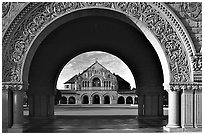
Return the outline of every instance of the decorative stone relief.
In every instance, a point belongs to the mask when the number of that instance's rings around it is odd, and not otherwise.
[[[21,82],[15,83],[7,82],[3,82],[2,85],[2,90],[13,90],[14,91],[15,90],[20,91],[25,90],[22,88],[25,88],[23,83]]]
[[[174,28],[168,21],[161,13],[158,9],[153,7],[157,6],[161,9],[165,9],[163,5],[156,3],[134,2],[120,2],[116,3],[108,2],[58,2],[54,3],[32,3],[28,4],[16,18],[7,31],[3,39],[3,51],[5,50],[5,46],[9,47],[3,54],[3,71],[3,81],[12,81],[16,82],[22,81],[21,78],[22,74],[20,69],[22,69],[22,65],[23,61],[25,61],[28,50],[31,44],[37,35],[54,20],[58,17],[67,14],[76,10],[87,8],[101,8],[112,9],[123,13],[134,18],[142,21],[150,31],[152,31],[158,39],[165,53],[168,60],[169,65],[171,72],[171,82],[188,82],[191,80],[190,77],[191,72],[188,59],[186,58],[188,57],[184,48],[185,46],[179,38],[183,36],[178,36],[178,31],[177,27],[181,29],[181,27],[176,19],[172,18],[172,14],[166,10],[165,13],[173,19],[173,24],[177,25]],[[15,25],[20,19],[20,17],[26,15],[24,14],[29,14],[29,17],[23,19],[21,23],[14,32],[14,36],[9,37],[13,31],[11,31]],[[187,50],[191,53],[193,52],[189,46]],[[32,12],[28,12],[32,8]],[[188,41],[185,37],[184,35],[184,39]],[[9,59],[9,62],[5,61]]]
[[[9,11],[11,6],[11,2],[3,2],[2,5],[2,18],[4,18],[7,14]]]
[[[171,83],[170,86],[170,90],[173,91],[177,91],[186,90],[190,91],[201,90],[202,88],[202,83]]]
[[[201,55],[196,55],[192,58],[193,60],[192,59],[193,65],[193,71],[200,72],[202,72],[202,55],[200,54]]]
[[[202,33],[202,3],[200,2],[170,2],[166,3],[175,13],[181,20],[181,21],[185,26],[189,33],[194,43],[197,53],[200,53],[202,44],[202,38],[198,38],[196,37],[201,37]]]
[[[17,14],[21,11],[26,4],[25,2],[3,2],[2,5],[2,29],[3,35],[4,33],[9,26],[9,25],[13,20]]]
[[[184,17],[186,17],[194,21],[201,21],[202,19],[202,3],[200,2],[181,2],[181,12],[183,13]]]

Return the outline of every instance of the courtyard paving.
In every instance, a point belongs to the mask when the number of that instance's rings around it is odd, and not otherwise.
[[[96,106],[86,106],[82,107],[72,106],[55,106],[55,114],[54,118],[50,119],[33,119],[28,116],[28,110],[25,109],[24,114],[24,121],[23,132],[28,133],[145,133],[166,132],[163,130],[163,126],[167,125],[167,116],[159,119],[142,119],[138,118],[137,114],[137,106],[115,106],[117,107],[103,106],[98,107]],[[165,109],[164,113],[167,113],[167,109]],[[200,132],[201,130],[195,131]]]

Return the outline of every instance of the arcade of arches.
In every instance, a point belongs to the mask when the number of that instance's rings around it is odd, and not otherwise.
[[[118,57],[126,63],[136,79],[137,88],[139,116],[148,117],[157,117],[161,116],[162,104],[161,99],[164,90],[168,91],[169,101],[169,105],[168,125],[164,128],[168,131],[189,128],[197,128],[202,127],[202,58],[201,47],[202,43],[201,39],[202,25],[202,3],[161,3],[155,2],[151,3],[141,2],[119,3],[111,2],[95,2],[91,3],[87,2],[81,2],[37,3],[18,3],[4,2],[2,5],[4,10],[2,16],[3,27],[2,50],[2,116],[3,128],[15,129],[20,129],[23,123],[23,92],[26,91],[28,95],[29,105],[29,116],[34,118],[39,117],[52,117],[54,114],[54,100],[56,81],[61,70],[64,65],[75,56],[84,52],[96,50],[108,52]],[[92,95],[94,100],[93,104],[103,103],[109,103],[108,97],[103,98],[107,100],[102,101],[100,95]],[[118,103],[132,103],[134,100],[128,97],[125,98],[119,97]],[[76,103],[75,97],[70,97],[63,102]],[[89,103],[90,96],[83,96],[83,103]],[[101,84],[96,79],[92,85],[97,87]],[[152,108],[158,108],[157,110]]]

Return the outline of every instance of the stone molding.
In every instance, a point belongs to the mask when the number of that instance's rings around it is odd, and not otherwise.
[[[24,91],[28,89],[28,84],[21,82],[3,82],[2,85],[2,90],[6,90],[19,91]]]
[[[171,11],[163,4],[155,2],[151,3],[139,2],[66,2],[44,3],[33,3],[31,2],[18,14],[7,30],[3,38],[3,45],[2,49],[3,57],[3,81],[8,82],[22,82],[22,73],[23,65],[30,47],[35,39],[41,31],[45,28],[52,22],[58,18],[62,16],[78,10],[90,8],[101,8],[113,10],[120,12],[135,19],[143,22],[149,30],[153,32],[160,43],[165,53],[168,60],[169,65],[171,74],[171,82],[188,82],[192,81],[191,72],[191,63],[188,57],[189,55],[193,55],[194,51],[192,43],[186,32],[183,28],[184,27]]]
[[[187,91],[191,92],[198,91],[202,90],[202,83],[172,83],[170,84],[169,85],[169,89],[166,90],[169,91],[178,91],[176,92],[182,91],[186,91],[187,93]]]

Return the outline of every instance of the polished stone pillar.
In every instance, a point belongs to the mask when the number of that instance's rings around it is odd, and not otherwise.
[[[10,89],[9,90],[9,86],[3,83],[2,86],[2,126],[3,132],[7,132],[6,130],[12,126],[12,113],[13,115],[12,111],[13,113],[12,104],[12,93]]]
[[[176,130],[181,127],[180,116],[180,89],[179,85],[170,85],[168,89],[166,89],[168,92],[169,107],[168,118],[168,123],[164,128],[164,130],[169,131],[173,131],[175,128]]]
[[[54,115],[54,95],[35,95],[29,94],[28,96],[29,98],[28,97],[29,102],[28,100],[29,106],[29,116],[32,117],[48,117],[52,118]]]
[[[181,85],[181,90],[182,88],[181,95],[181,124],[182,128],[192,128],[193,126],[194,121],[193,116],[194,110],[193,112],[194,100],[193,102],[194,98],[194,91],[191,86],[191,84],[184,84],[186,85]]]
[[[24,100],[23,95],[24,91],[18,90],[13,90],[13,124],[12,128],[21,128],[23,123],[23,98]]]
[[[27,88],[27,86],[21,82],[19,82],[13,83],[13,82],[9,84],[9,88],[12,92],[12,98],[11,96],[12,100],[12,126],[9,130],[8,128],[8,132],[12,132],[16,133],[24,131],[23,130],[22,128],[23,124],[23,98],[24,100],[23,96],[24,92]]]
[[[139,116],[143,116],[144,114],[144,95],[139,95],[138,98],[138,114]]]
[[[194,127],[197,128],[201,128],[202,126],[202,87],[201,85],[203,84],[199,84],[198,88],[196,90],[195,88],[194,101],[195,105],[194,106]]]

